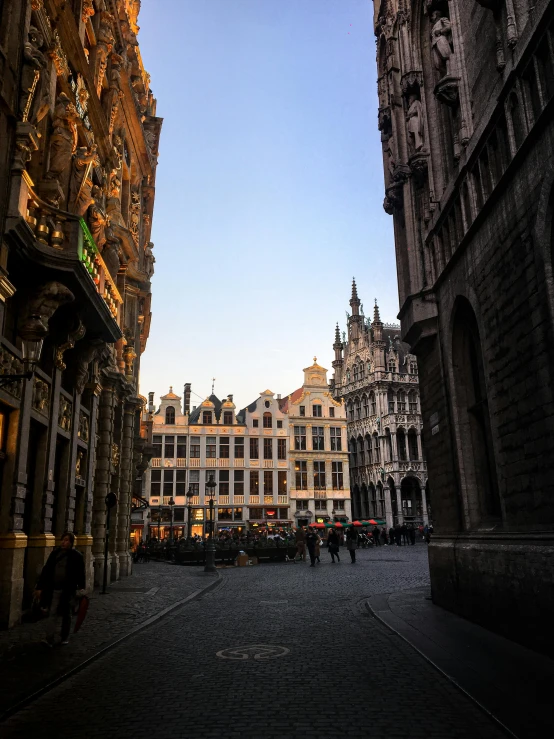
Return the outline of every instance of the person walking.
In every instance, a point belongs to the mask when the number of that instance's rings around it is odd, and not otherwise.
[[[375,525],[372,532],[375,545],[379,545],[381,544],[380,539],[380,532],[379,528]]]
[[[339,551],[340,543],[340,538],[337,530],[331,529],[328,534],[327,542],[328,550],[330,554],[332,559],[332,563],[335,563],[335,555],[339,563],[340,561]]]
[[[297,528],[295,533],[295,537],[297,552],[297,557],[304,561],[306,560],[306,536],[305,532],[303,528]]]
[[[395,526],[394,532],[396,544],[397,546],[401,546],[402,544],[402,533],[400,523]]]
[[[312,529],[310,529],[306,537],[306,542],[309,554],[310,560],[310,567],[315,567],[316,553],[315,554],[316,549],[317,541],[319,537],[317,533]]]
[[[42,608],[49,610],[49,618],[47,626],[47,643],[52,647],[61,622],[60,636],[62,645],[68,644],[71,625],[71,614],[72,600],[77,595],[84,595],[86,587],[86,578],[84,560],[82,554],[73,548],[75,539],[74,533],[67,532],[62,535],[61,546],[54,549],[49,556],[38,579],[34,595]]]
[[[395,530],[394,526],[391,526],[389,530],[389,542],[391,546],[394,545],[395,541]]]
[[[407,526],[404,522],[401,527],[401,531],[402,539],[403,544],[406,545],[409,543],[408,538],[408,531]]]
[[[381,530],[382,544],[386,547],[388,543],[387,538],[387,531],[385,526],[383,526],[383,527]]]
[[[351,563],[356,563],[356,551],[358,544],[358,534],[353,526],[347,530],[346,539],[346,545],[351,557]]]
[[[414,524],[410,524],[408,528],[409,537],[410,543],[411,545],[415,545],[416,537],[416,531],[413,525]]]
[[[321,546],[322,540],[319,534],[319,533],[316,532],[316,537],[315,552],[315,558],[319,564],[321,562],[320,557]]]

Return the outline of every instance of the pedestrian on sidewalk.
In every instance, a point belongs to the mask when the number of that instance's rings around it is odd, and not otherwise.
[[[375,525],[372,532],[375,545],[380,545],[380,532],[379,528]]]
[[[310,560],[310,567],[315,567],[316,553],[315,555],[317,541],[319,537],[317,533],[314,530],[310,529],[306,537],[306,542],[309,554]]]
[[[388,543],[387,538],[387,533],[386,526],[383,526],[382,530],[381,528],[382,545],[387,546]]]
[[[332,563],[335,563],[335,555],[339,563],[340,561],[339,551],[340,543],[340,538],[338,532],[333,529],[329,531],[327,541],[328,545],[328,549],[332,559]]]
[[[61,644],[68,644],[71,625],[71,614],[72,602],[76,595],[84,595],[86,584],[85,566],[82,554],[73,548],[75,539],[74,533],[67,532],[62,535],[61,546],[54,549],[49,556],[38,579],[34,596],[39,601],[41,608],[49,609],[49,618],[47,624],[47,642],[53,646],[56,636],[56,631],[60,632]]]
[[[410,545],[415,545],[416,537],[416,533],[413,524],[410,524],[408,528],[409,534]]]
[[[402,533],[400,524],[395,525],[394,534],[397,547],[402,545]]]
[[[406,523],[402,523],[401,529],[402,541],[404,545],[408,545],[409,544],[408,533],[408,529]]]
[[[391,546],[394,545],[395,541],[395,530],[394,526],[391,526],[389,530],[389,542]]]
[[[351,559],[351,563],[356,563],[356,551],[358,544],[358,534],[353,526],[347,530],[346,539],[346,546],[349,551]]]
[[[320,563],[321,562],[320,557],[321,546],[322,540],[319,534],[320,533],[316,533],[316,538],[317,536],[315,547],[315,557],[318,563]]]
[[[306,536],[305,532],[303,528],[297,528],[295,534],[295,538],[297,550],[297,557],[304,561],[306,560]]]

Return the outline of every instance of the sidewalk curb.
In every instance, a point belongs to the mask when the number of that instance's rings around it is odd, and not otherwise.
[[[131,629],[130,631],[108,643],[83,661],[57,677],[53,680],[8,708],[0,716],[0,724],[26,707],[63,682],[76,674],[138,632],[162,619],[180,607],[198,598],[214,589],[222,583],[223,579],[220,573],[216,571],[217,579],[200,589],[195,591],[187,597],[168,606]]]
[[[406,637],[385,621],[371,606],[368,599],[365,599],[365,605],[369,613],[387,629],[397,635],[415,651],[429,664],[461,692],[466,697],[494,722],[494,723],[512,739],[519,739],[519,737],[515,734],[499,719],[450,675],[440,667],[422,651],[417,647]]]

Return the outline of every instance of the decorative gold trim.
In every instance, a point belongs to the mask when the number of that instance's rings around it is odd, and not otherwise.
[[[24,533],[20,532],[12,532],[4,535],[0,535],[0,549],[12,549],[27,548],[27,537]]]
[[[80,547],[78,546],[85,547],[92,546],[94,540],[91,535],[76,535],[75,540],[75,546]]]
[[[27,547],[30,548],[55,547],[56,543],[56,538],[53,534],[49,534],[45,533],[28,537],[27,543]]]

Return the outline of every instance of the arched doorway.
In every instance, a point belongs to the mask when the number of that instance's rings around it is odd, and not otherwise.
[[[411,523],[418,525],[423,524],[423,510],[421,488],[420,482],[418,478],[414,476],[406,476],[401,483],[401,497],[402,515],[405,523]]]
[[[362,485],[361,498],[361,505],[358,518],[363,518],[363,519],[367,518],[369,508],[368,495],[368,489],[365,483]]]
[[[358,518],[361,514],[360,515],[361,503],[361,495],[359,485],[355,484],[352,490],[352,518],[354,519]]]

